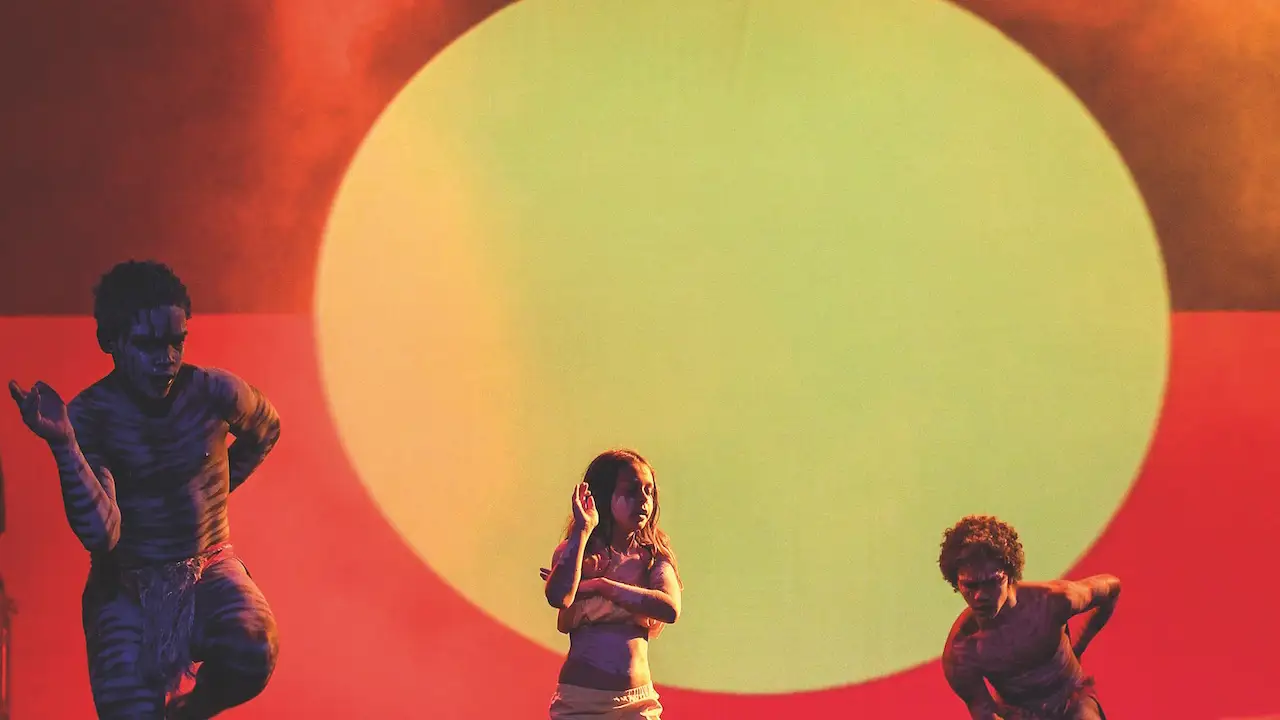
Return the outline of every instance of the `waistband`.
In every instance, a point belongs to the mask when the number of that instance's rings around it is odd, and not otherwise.
[[[1082,702],[1095,696],[1094,679],[1090,676],[1083,676],[1075,679],[1054,693],[1036,702],[1000,702],[1000,715],[1007,720],[1059,720],[1067,716]]]
[[[90,570],[110,570],[123,576],[151,572],[157,572],[189,565],[195,563],[206,565],[225,556],[233,556],[234,552],[230,540],[215,545],[194,556],[167,561],[151,561],[137,562],[122,558],[113,552],[91,554]]]
[[[656,699],[658,694],[654,686],[650,683],[623,691],[597,689],[559,683],[556,689],[558,695],[568,698],[578,698],[588,701],[612,703],[618,705],[623,705],[649,699]]]

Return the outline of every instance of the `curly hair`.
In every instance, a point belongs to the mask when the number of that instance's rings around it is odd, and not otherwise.
[[[102,277],[93,290],[94,300],[93,314],[97,324],[97,337],[100,348],[107,353],[112,342],[127,332],[136,314],[147,309],[172,305],[182,308],[189,319],[191,315],[191,301],[186,287],[169,266],[159,262],[129,260],[116,265]]]
[[[1020,581],[1025,563],[1024,551],[1016,530],[1010,525],[993,516],[971,515],[963,518],[955,525],[944,532],[938,564],[943,576],[954,589],[958,589],[958,577],[961,564],[978,554],[1000,564],[1011,584]]]

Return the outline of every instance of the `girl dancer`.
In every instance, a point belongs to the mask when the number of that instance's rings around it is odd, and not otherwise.
[[[570,646],[550,708],[550,719],[603,718],[614,720],[650,720],[660,718],[662,707],[651,681],[648,659],[648,642],[667,624],[676,622],[681,612],[681,585],[669,539],[659,527],[658,490],[651,465],[632,450],[610,450],[594,458],[572,496],[572,514],[564,539],[554,551],[550,569],[542,569],[547,601],[559,610],[558,629],[570,636]]]

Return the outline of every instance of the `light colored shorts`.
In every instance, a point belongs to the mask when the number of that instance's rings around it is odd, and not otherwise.
[[[658,694],[652,684],[645,685],[622,692],[585,688],[562,683],[558,685],[551,701],[549,712],[550,720],[604,719],[609,720],[658,720],[661,716],[662,708]]]

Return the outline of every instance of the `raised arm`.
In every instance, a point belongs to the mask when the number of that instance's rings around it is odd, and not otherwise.
[[[550,572],[546,580],[544,590],[546,599],[550,605],[562,610],[571,606],[576,598],[581,582],[581,568],[587,539],[589,533],[585,531],[571,531],[568,538],[557,547],[552,556]]]
[[[215,401],[235,440],[228,449],[228,461],[230,481],[230,492],[236,490],[263,462],[276,444],[280,436],[280,419],[275,409],[266,397],[257,389],[230,372],[216,369],[205,369]]]
[[[83,546],[91,552],[107,552],[114,548],[120,537],[120,512],[115,500],[115,482],[99,450],[98,431],[84,398],[75,398],[68,409],[54,388],[39,381],[27,392],[12,380],[9,386],[11,394],[21,411],[24,422],[32,431],[47,442],[54,456],[59,475],[65,513],[71,528]]]
[[[1110,575],[1096,575],[1080,581],[1058,581],[1050,585],[1062,622],[1067,622],[1070,618],[1083,613],[1092,612],[1074,645],[1075,654],[1080,657],[1094,637],[1106,625],[1113,613],[1121,591],[1121,583],[1117,577]]]
[[[571,500],[573,519],[567,538],[553,553],[552,564],[544,588],[546,599],[551,606],[562,609],[572,605],[577,595],[582,578],[582,563],[588,538],[599,522],[599,511],[586,483],[582,483],[575,487]]]
[[[602,577],[582,581],[580,592],[598,594],[633,614],[651,618],[663,623],[672,624],[678,620],[681,610],[681,588],[674,566],[664,558],[658,558],[650,574],[649,587],[641,587]]]
[[[966,661],[965,643],[954,641],[954,636],[949,638],[942,657],[942,665],[945,677],[952,690],[965,704],[972,720],[1003,720],[997,713],[998,707],[991,695],[981,674]]]

